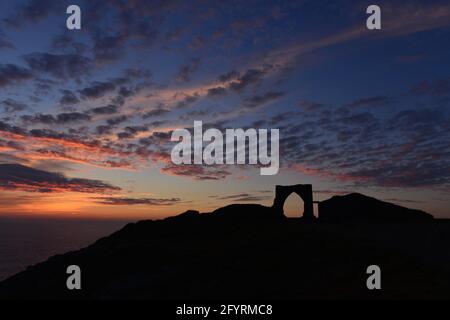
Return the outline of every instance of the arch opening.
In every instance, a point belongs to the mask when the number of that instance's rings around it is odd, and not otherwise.
[[[286,199],[284,202],[283,209],[284,215],[289,218],[299,218],[303,217],[304,213],[304,202],[302,198],[296,193],[292,192]]]

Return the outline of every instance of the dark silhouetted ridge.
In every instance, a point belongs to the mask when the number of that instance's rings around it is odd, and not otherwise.
[[[447,254],[450,243],[450,222],[443,220],[432,220],[428,214],[398,206],[359,194],[350,194],[345,196],[334,197],[321,203],[325,208],[321,218],[315,220],[286,218],[273,208],[254,204],[233,204],[205,214],[190,210],[179,215],[161,220],[147,220],[133,223],[83,249],[52,257],[42,263],[32,266],[0,283],[0,299],[182,299],[237,299],[392,298],[450,298],[450,260]],[[366,290],[366,268],[373,263],[382,268],[382,290],[377,292]],[[79,265],[82,271],[82,290],[67,290],[66,285],[68,265]],[[372,223],[338,223],[338,221],[361,221],[361,218]],[[321,219],[337,222],[333,223],[321,223]],[[429,224],[416,222],[429,219]]]
[[[320,218],[321,221],[343,222],[346,221],[379,221],[390,222],[411,221],[432,220],[433,216],[421,210],[411,209],[407,208],[358,193],[353,193],[341,196],[334,196],[327,200],[320,202],[319,206]]]

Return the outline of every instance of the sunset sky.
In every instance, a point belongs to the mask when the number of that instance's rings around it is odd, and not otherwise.
[[[366,30],[366,9],[373,1],[181,1],[110,0],[105,1],[3,0],[0,6],[0,216],[41,215],[142,219],[163,217],[191,209],[208,211],[232,202],[272,204],[276,184],[313,183],[315,200],[324,200],[336,194],[359,192],[408,207],[422,209],[439,217],[450,217],[450,2],[443,1],[375,1],[382,8],[382,30]],[[276,128],[280,130],[280,172],[274,176],[261,176],[258,167],[246,165],[235,166],[173,165],[170,158],[172,129],[191,128],[195,120],[201,120],[207,128]],[[66,28],[66,7],[71,4],[80,5],[82,12],[82,29],[70,31]]]

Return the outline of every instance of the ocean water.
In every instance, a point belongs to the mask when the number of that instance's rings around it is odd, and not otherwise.
[[[129,221],[111,220],[87,220],[65,219],[21,218],[0,218],[0,281],[18,272],[22,271],[28,266],[44,261],[52,255],[65,253],[65,252],[82,248],[91,244],[101,237],[107,236],[123,227]]]

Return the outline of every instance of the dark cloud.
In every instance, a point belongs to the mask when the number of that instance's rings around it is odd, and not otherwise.
[[[329,106],[313,107],[304,113],[305,117],[295,117],[295,124],[284,123],[280,128],[283,135],[280,141],[281,166],[295,166],[300,173],[325,177],[331,180],[338,180],[341,184],[354,187],[362,186],[397,187],[409,188],[413,187],[442,188],[450,185],[450,176],[444,168],[450,166],[450,139],[441,139],[448,136],[450,127],[450,114],[445,106],[431,105],[425,107],[401,110],[388,116],[373,111],[361,112],[354,108],[336,108]]]
[[[59,83],[50,79],[40,78],[38,78],[34,80],[35,90],[35,94],[40,95],[48,95],[57,85]]]
[[[139,205],[162,206],[168,206],[176,204],[182,200],[179,198],[135,198],[113,197],[98,197],[93,199],[95,199],[97,203],[108,205]]]
[[[155,109],[147,112],[142,115],[142,118],[145,119],[156,117],[158,117],[166,114],[170,112],[169,110],[163,107],[159,107]]]
[[[16,150],[20,150],[23,151],[24,149],[23,145],[22,145],[15,141],[12,141],[0,139],[0,147],[3,148]]]
[[[49,129],[33,129],[29,131],[28,135],[33,137],[44,138],[49,138],[57,140],[61,140],[74,141],[74,137],[68,134],[59,132]]]
[[[225,94],[227,91],[225,87],[215,87],[208,89],[207,95],[210,96],[219,96]]]
[[[233,70],[233,71],[230,72],[219,76],[218,79],[221,82],[229,82],[227,81],[235,80],[239,78],[239,74],[238,72]]]
[[[386,96],[377,96],[373,97],[356,100],[346,105],[346,106],[350,108],[367,107],[371,107],[380,106],[384,105],[388,103],[390,99]]]
[[[135,90],[129,89],[131,88],[121,87],[118,92],[119,95],[125,98],[128,97],[129,97],[135,94]]]
[[[148,79],[152,77],[152,75],[151,71],[148,70],[143,68],[128,68],[126,69],[125,69],[124,73],[126,77],[137,79]]]
[[[352,177],[356,179],[366,179],[375,185],[389,187],[437,187],[450,186],[450,175],[444,173],[447,169],[449,164],[448,161],[436,161],[432,162],[429,162],[425,165],[418,165],[417,163],[411,162],[404,163],[376,164],[370,168],[363,168],[349,172],[349,177]]]
[[[5,99],[7,100],[3,100],[2,102],[5,112],[9,113],[13,113],[18,112],[25,110],[28,106],[25,104],[12,99]]]
[[[179,67],[179,69],[176,76],[176,81],[179,82],[186,82],[190,81],[190,78],[193,73],[197,71],[198,67],[199,67],[200,61],[199,59],[191,59],[189,62]]]
[[[250,108],[256,108],[266,104],[274,101],[278,99],[284,95],[285,94],[283,92],[273,91],[266,93],[262,95],[253,96],[249,98],[244,99],[244,106]]]
[[[236,80],[232,81],[229,85],[230,88],[236,91],[240,91],[247,87],[247,86],[259,83],[262,79],[266,73],[265,71],[257,69],[248,69],[243,75],[239,76]]]
[[[120,116],[108,119],[107,122],[108,125],[117,125],[126,121],[129,119],[127,116],[123,115]]]
[[[124,131],[134,134],[141,132],[146,132],[148,131],[148,127],[146,126],[140,125],[142,126],[127,126]]]
[[[122,140],[123,139],[129,139],[134,137],[137,133],[142,132],[146,132],[149,130],[147,126],[126,126],[128,127],[124,128],[124,131],[117,134],[117,137]]]
[[[229,200],[241,202],[258,201],[262,201],[273,198],[271,197],[273,196],[256,195],[252,195],[247,193],[239,193],[241,194],[236,194],[221,196],[211,196],[212,198],[220,200]]]
[[[169,164],[162,168],[161,167],[161,172],[169,175],[187,177],[192,178],[196,180],[221,180],[225,178],[232,173],[227,170],[223,169],[223,166],[212,166],[190,165],[179,165]]]
[[[60,104],[63,105],[71,105],[79,103],[79,99],[78,98],[72,91],[68,90],[61,90],[62,96],[60,99]]]
[[[0,64],[0,87],[4,87],[10,85],[16,84],[26,80],[29,80],[33,78],[32,72],[28,69],[12,64]]]
[[[68,113],[60,113],[55,116],[50,114],[45,114],[25,115],[21,117],[22,121],[29,124],[66,124],[76,122],[84,121],[88,121],[92,118],[88,114],[76,112],[72,112]]]
[[[25,135],[26,133],[26,131],[24,129],[17,126],[6,123],[2,121],[0,121],[0,131],[5,132],[13,133],[14,134]]]
[[[176,108],[180,109],[188,107],[192,104],[199,100],[200,96],[196,93],[192,95],[188,95],[186,94],[183,99],[176,104]]]
[[[95,60],[100,63],[109,63],[118,59],[123,56],[129,43],[133,40],[132,47],[139,48],[148,47],[152,45],[157,35],[157,28],[156,19],[141,19],[133,12],[126,12],[127,8],[122,7],[117,17],[118,21],[122,21],[121,28],[115,32],[110,32],[98,26],[96,30],[92,34],[92,38],[94,42],[93,52],[95,57]]]
[[[101,135],[106,134],[111,134],[113,128],[111,126],[107,125],[101,125],[96,127],[96,132]]]
[[[88,111],[90,113],[98,115],[107,115],[116,114],[119,110],[119,108],[115,105],[110,104],[110,105],[99,107],[94,108]]]
[[[2,20],[8,25],[15,27],[21,27],[28,23],[35,23],[45,18],[53,12],[57,11],[59,9],[60,12],[65,12],[65,8],[63,2],[58,2],[51,0],[30,0],[23,2],[17,6],[13,14]]]
[[[36,52],[24,56],[24,58],[30,68],[35,71],[52,75],[54,77],[64,79],[73,78],[77,78],[90,73],[92,69],[92,61],[88,58],[84,56],[76,54],[54,54],[48,53]]]
[[[130,139],[134,137],[135,135],[135,134],[128,132],[119,132],[117,135],[117,137],[119,140]]]
[[[84,113],[74,112],[70,112],[72,113],[62,113],[58,114],[56,118],[56,122],[59,124],[63,124],[75,122],[84,121],[88,121],[91,119],[90,116]]]
[[[49,114],[35,114],[33,115],[23,115],[21,118],[23,122],[30,124],[41,124],[39,123],[46,124],[52,124],[56,123],[56,119],[53,115]]]
[[[166,142],[170,140],[172,132],[161,132],[155,131],[149,136],[148,137],[139,139],[139,144],[146,146],[153,145],[165,145]]]
[[[81,96],[84,98],[91,99],[95,99],[103,97],[106,94],[115,90],[117,85],[113,82],[95,82],[89,87],[87,87],[81,90],[80,91]]]
[[[71,192],[94,193],[110,193],[121,190],[120,188],[101,181],[96,180],[73,178],[68,178],[61,174],[37,169],[18,164],[0,164],[0,188],[4,190],[9,190],[46,193],[53,192]]]

